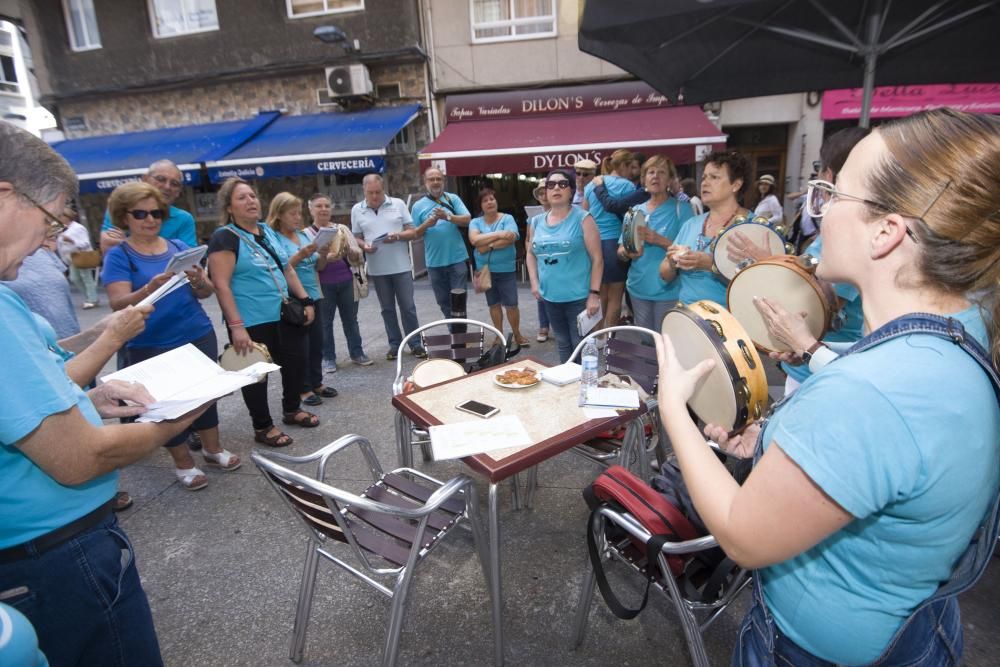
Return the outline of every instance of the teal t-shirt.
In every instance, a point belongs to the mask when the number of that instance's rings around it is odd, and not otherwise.
[[[852,343],[860,340],[863,334],[863,327],[864,323],[860,293],[854,286],[846,283],[837,283],[833,284],[834,293],[845,303],[840,313],[835,313],[834,318],[841,317],[842,325],[837,331],[831,331],[821,340],[825,343]],[[788,376],[801,383],[811,374],[807,363],[796,366],[782,363],[781,368],[786,372]],[[805,252],[819,259],[822,252],[822,236],[820,235],[807,247]]]
[[[1000,413],[990,379],[973,358],[951,341],[915,333],[839,359],[805,381],[771,420],[764,434],[764,444],[775,443],[827,494],[856,519],[805,553],[761,571],[765,599],[781,631],[802,647],[825,660],[851,665],[875,660],[908,615],[946,579],[983,519],[1000,483]],[[977,307],[954,315],[972,336],[988,348],[984,322]]]
[[[664,282],[659,274],[659,267],[667,253],[663,248],[645,243],[642,256],[631,261],[626,286],[628,291],[633,297],[651,301],[669,301],[678,299],[679,289],[679,280]],[[670,198],[650,213],[648,201],[638,207],[647,217],[647,224],[649,228],[661,235],[672,240],[676,237],[684,220],[692,216],[693,212],[689,202],[681,202],[674,198]]]
[[[474,249],[473,254],[477,270],[482,269],[484,264],[488,260],[490,271],[494,273],[515,272],[516,254],[515,244],[493,251],[487,250],[485,254]],[[520,238],[516,222],[512,215],[503,213],[497,222],[491,225],[486,222],[483,217],[474,218],[470,223],[470,231],[475,230],[480,233],[491,233],[503,231],[511,231],[515,234],[516,238]]]
[[[709,270],[700,270],[688,271],[678,270],[678,277],[674,280],[679,284],[678,299],[685,304],[693,303],[700,300],[709,300],[725,306],[727,302],[726,297],[727,288],[721,277]],[[674,240],[675,244],[688,247],[690,251],[708,252],[712,240],[702,234],[703,225],[709,214],[707,212],[701,215],[692,217],[683,222],[677,236]]]
[[[163,238],[180,240],[190,247],[198,246],[196,223],[192,215],[188,211],[170,205],[168,217],[162,223],[159,235]],[[103,221],[101,231],[106,231],[112,228],[109,213],[106,209]]]
[[[281,302],[288,294],[287,283],[281,268],[288,265],[288,258],[276,232],[264,223],[258,223],[259,237],[229,224],[217,229],[210,240],[208,252],[230,251],[236,254],[236,261],[232,275],[230,285],[240,315],[246,327],[279,321]],[[267,244],[280,261],[280,266],[274,261],[274,257],[262,245]]]
[[[621,235],[622,219],[615,213],[605,210],[594,192],[594,186],[592,182],[584,188],[584,196],[588,203],[589,211],[594,218],[597,225],[601,240],[619,239]],[[605,175],[602,180],[609,195],[614,198],[620,198],[632,193],[637,189],[631,181],[615,175]]]
[[[30,312],[22,300],[6,286],[0,286],[0,354],[4,361],[4,381],[0,383],[0,488],[4,488],[0,496],[0,549],[23,543],[59,528],[87,514],[112,498],[117,488],[118,472],[112,472],[76,486],[67,486],[57,482],[20,451],[15,444],[31,433],[49,416],[77,407],[88,422],[98,427],[102,425],[102,419],[82,389],[71,381],[65,370],[65,359],[69,356],[57,345],[54,330]],[[68,434],[61,446],[68,448],[76,446],[75,440]]]
[[[547,213],[538,214],[529,221],[532,230],[532,251],[535,256],[541,294],[544,299],[556,303],[566,303],[586,299],[589,294],[592,263],[584,241],[583,222],[589,214],[574,205],[567,217],[555,226],[549,226],[546,222]]]
[[[428,268],[439,268],[466,261],[468,257],[465,241],[456,224],[440,218],[435,225],[427,229],[424,239],[425,262]],[[456,215],[469,215],[469,211],[457,195],[445,192],[440,201],[447,202],[447,206],[426,196],[418,200],[412,207],[411,213],[415,227],[421,225],[435,208],[442,208]]]
[[[297,276],[309,297],[317,301],[323,298],[319,283],[318,274],[316,266],[319,258],[318,251],[309,257],[301,260],[295,268]],[[302,230],[296,232],[300,242],[296,244],[282,234],[275,233],[285,253],[289,257],[297,253],[301,246],[306,245],[312,242]]]

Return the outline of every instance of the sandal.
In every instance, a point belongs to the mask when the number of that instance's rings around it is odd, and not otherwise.
[[[301,427],[310,428],[319,426],[320,421],[316,415],[303,410],[299,410],[294,412],[285,413],[283,417],[283,423],[291,425],[296,425]]]
[[[254,429],[254,438],[256,442],[264,444],[268,446],[276,448],[288,446],[293,443],[293,439],[283,432],[279,430],[276,434],[269,436],[267,434],[274,426],[270,426],[263,429]]]
[[[181,484],[187,489],[191,491],[195,491],[204,488],[208,485],[208,480],[204,473],[196,467],[188,469],[175,469],[174,472]]]
[[[319,386],[321,387],[314,388],[314,395],[320,396],[326,398],[332,398],[338,396],[339,392],[334,388],[326,385]]]
[[[202,454],[205,460],[206,466],[216,467],[225,472],[237,470],[242,464],[240,458],[227,450],[223,448],[220,452],[214,453],[203,451]]]
[[[525,337],[521,337],[520,339],[516,339],[516,343],[521,347],[526,348],[530,347],[530,343],[529,339]]]
[[[118,491],[115,495],[112,502],[112,511],[117,512],[123,511],[133,505],[133,500],[127,491]]]

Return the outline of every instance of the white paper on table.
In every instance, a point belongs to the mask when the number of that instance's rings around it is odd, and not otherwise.
[[[595,407],[626,408],[639,408],[639,399],[638,392],[633,389],[625,389],[598,387],[590,387],[587,391],[587,395],[585,405]]]
[[[542,380],[558,386],[563,386],[574,382],[578,382],[581,379],[582,371],[580,364],[573,362],[566,362],[566,363],[544,369],[540,375]]]
[[[490,419],[478,419],[471,421],[429,427],[433,460],[441,460],[457,458],[509,448],[526,446],[534,444],[519,418],[515,416],[503,416]]]
[[[604,419],[618,417],[619,415],[616,409],[610,408],[586,406],[581,407],[583,414],[589,419]]]
[[[263,362],[259,362],[239,371],[226,371],[206,356],[191,343],[100,378],[103,383],[112,380],[141,383],[157,401],[136,420],[141,422],[158,421],[176,418],[207,402],[224,396],[255,382],[265,373],[278,370],[280,366]]]
[[[140,306],[154,304],[165,296],[189,283],[186,273],[178,273],[173,276],[159,288],[143,299],[136,305]]]

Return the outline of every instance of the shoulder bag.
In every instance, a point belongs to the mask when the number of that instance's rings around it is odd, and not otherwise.
[[[267,264],[267,269],[281,298],[280,319],[287,324],[301,327],[306,326],[307,320],[304,303],[298,299],[291,297],[286,290],[282,289],[271,267]],[[275,262],[280,270],[284,270],[281,263],[271,247],[266,244],[259,244]],[[226,227],[235,234],[253,251],[249,241],[241,234],[230,227]]]

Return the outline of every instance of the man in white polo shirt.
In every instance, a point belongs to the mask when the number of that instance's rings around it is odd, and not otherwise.
[[[383,178],[377,174],[367,174],[363,180],[364,200],[354,205],[351,214],[352,229],[367,257],[369,277],[378,297],[389,346],[386,359],[391,361],[395,359],[404,335],[419,327],[415,306],[411,261],[407,242],[415,238],[417,232],[405,203],[399,199],[385,196]],[[413,356],[426,359],[427,354],[417,338],[409,342]],[[403,327],[402,333],[396,311],[397,303]]]

